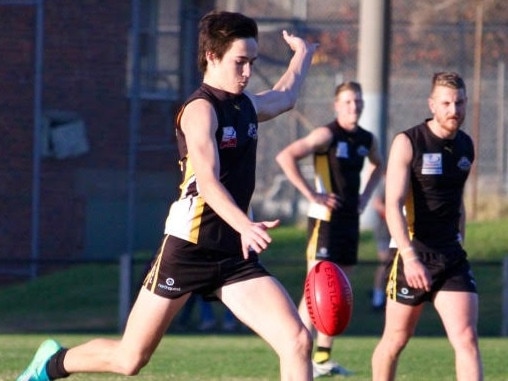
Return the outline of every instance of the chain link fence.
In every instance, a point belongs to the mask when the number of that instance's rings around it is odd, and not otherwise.
[[[134,53],[122,45],[132,12],[129,2],[101,3],[88,2],[1,0],[0,21],[6,84],[18,84],[17,91],[1,103],[10,111],[2,115],[3,152],[9,152],[0,172],[0,205],[3,217],[0,223],[2,261],[0,271],[16,277],[33,273],[39,260],[38,249],[49,262],[42,262],[41,272],[52,272],[75,265],[79,258],[112,258],[112,262],[98,264],[99,268],[117,268],[116,257],[124,250],[127,215],[125,190],[128,135],[129,94],[124,76]],[[431,76],[435,71],[452,70],[460,72],[466,80],[470,101],[464,130],[473,134],[474,89],[479,86],[479,134],[477,142],[477,177],[471,178],[467,194],[469,207],[478,210],[476,218],[495,218],[508,215],[506,133],[506,63],[508,55],[508,6],[504,0],[435,0],[417,1],[391,0],[391,37],[387,142],[399,131],[411,127],[429,116],[427,104]],[[292,54],[281,35],[282,28],[319,43],[319,48],[295,109],[272,121],[261,124],[258,155],[257,187],[252,208],[258,218],[278,217],[292,223],[304,217],[305,203],[273,160],[283,146],[334,118],[332,104],[335,85],[346,80],[356,80],[359,45],[359,0],[217,0],[217,8],[242,12],[256,19],[260,26],[259,56],[250,85],[250,91],[262,90],[273,85],[286,68]],[[143,170],[135,176],[138,214],[136,237],[145,244],[160,236],[159,218],[163,219],[170,199],[168,177],[176,183],[179,176],[175,151],[172,115],[177,105],[181,61],[178,55],[187,53],[189,41],[180,41],[179,5],[189,0],[141,0],[144,5],[151,3],[142,21],[154,29],[141,33],[144,60],[153,71],[148,84],[160,81],[159,74],[166,75],[163,89],[140,94],[142,117],[142,149],[138,147],[138,165]],[[38,94],[44,107],[55,106],[84,111],[92,143],[92,157],[63,161],[47,158],[42,163],[40,201],[31,192],[31,145],[23,145],[33,140],[31,107]],[[118,292],[117,275],[114,271],[100,296],[106,297],[108,319],[105,326],[98,322],[94,329],[114,329],[117,323],[115,314]],[[30,89],[38,76],[32,74],[41,44],[41,30],[45,33],[45,45],[39,93]],[[496,335],[500,327],[489,322],[489,316],[500,322],[500,308],[492,302],[482,333]],[[65,306],[65,302],[48,297],[60,294],[55,289],[38,283],[35,292],[49,302]],[[86,294],[90,276],[80,279],[71,273],[68,289],[80,284]],[[11,297],[11,289],[4,289],[0,296],[4,306],[16,306],[19,301]],[[166,24],[157,26],[156,8],[163,3],[174,5],[169,12],[158,15]],[[482,292],[497,296],[504,280],[496,275],[492,288]],[[12,308],[4,308],[0,321],[19,325],[18,316],[6,316]],[[475,61],[475,48],[478,29],[481,33],[481,62]],[[496,264],[482,264],[481,277],[492,278],[492,266],[501,267]],[[356,274],[369,280],[375,263],[370,263]],[[33,312],[19,311],[27,319],[25,329],[38,318]],[[274,272],[286,273],[288,262],[273,265]],[[52,263],[51,258],[69,257],[69,263]],[[157,57],[172,64],[161,70]],[[305,172],[312,176],[310,161],[303,163]],[[39,215],[32,215],[36,201],[41,203]],[[304,264],[299,262],[293,265],[303,276]],[[475,71],[480,63],[480,81],[475,81]],[[478,3],[483,5],[481,23],[478,17]],[[189,71],[196,66],[193,61],[184,63]],[[84,308],[98,300],[92,299],[82,302]],[[89,329],[93,318],[78,329]],[[471,196],[476,186],[479,190],[477,199]],[[21,295],[29,285],[19,285]],[[119,41],[113,50],[109,40]],[[91,269],[102,280],[101,271]],[[158,35],[160,44],[151,44]],[[63,317],[71,322],[76,316]],[[14,155],[8,150],[18,147]]]
[[[497,218],[508,213],[507,191],[506,117],[503,112],[507,105],[506,97],[505,64],[508,51],[508,8],[502,1],[484,1],[480,23],[478,2],[473,0],[440,2],[436,1],[406,2],[402,0],[392,0],[391,5],[391,39],[389,89],[389,119],[386,135],[388,145],[396,133],[417,124],[430,116],[427,104],[431,78],[436,71],[457,71],[465,78],[468,89],[469,102],[464,130],[473,136],[475,100],[473,96],[476,86],[480,86],[479,107],[479,134],[476,142],[477,158],[477,176],[472,176],[469,182],[470,191],[466,195],[469,207],[478,211],[477,218]],[[343,80],[355,80],[357,75],[359,2],[350,0],[338,3],[329,1],[260,1],[257,6],[245,1],[234,2],[233,10],[247,13],[258,20],[260,27],[260,56],[249,88],[254,91],[272,85],[285,68],[291,54],[281,37],[280,30],[287,29],[321,44],[295,110],[272,121],[262,124],[260,131],[259,164],[257,187],[253,209],[263,215],[283,216],[292,222],[300,217],[304,203],[284,178],[274,159],[277,152],[290,142],[306,133],[316,126],[325,124],[334,118],[332,104],[334,87]],[[475,62],[475,40],[481,30],[481,62]],[[480,64],[480,82],[473,79]],[[473,199],[477,187],[480,195]],[[224,2],[225,7],[233,2]]]

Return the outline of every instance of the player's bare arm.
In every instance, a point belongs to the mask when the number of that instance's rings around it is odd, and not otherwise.
[[[286,71],[272,89],[251,96],[257,109],[259,123],[273,118],[278,115],[293,108],[296,102],[299,91],[308,70],[311,64],[312,58],[318,44],[307,42],[300,38],[291,34],[284,30],[282,36],[294,53]]]
[[[410,175],[410,163],[412,159],[413,151],[409,139],[406,135],[401,133],[395,137],[391,147],[387,170],[386,181],[386,217],[388,226],[391,234],[396,243],[401,254],[404,265],[404,271],[407,282],[411,287],[424,289],[430,291],[431,280],[426,268],[421,263],[417,258],[416,254],[411,245],[406,219],[403,213],[403,209],[409,187]]]
[[[182,130],[185,134],[190,163],[195,172],[197,184],[200,188],[200,193],[206,202],[220,217],[241,234],[242,244],[244,256],[247,256],[249,248],[259,253],[265,250],[272,239],[265,230],[277,226],[278,221],[252,222],[244,212],[238,207],[230,194],[219,180],[219,160],[215,137],[217,126],[217,117],[211,104],[203,99],[198,99],[187,105],[183,113],[181,121]]]
[[[326,127],[318,127],[306,136],[293,142],[285,148],[276,156],[276,160],[286,175],[288,179],[301,193],[309,202],[323,204],[335,209],[338,205],[338,200],[336,194],[317,193],[312,185],[308,183],[302,174],[298,162],[300,160],[316,152],[325,152],[332,140],[333,136],[330,130]]]

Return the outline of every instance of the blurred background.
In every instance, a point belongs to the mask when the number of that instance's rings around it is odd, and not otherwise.
[[[85,0],[0,0],[0,275],[4,281],[34,278],[51,265],[92,260],[116,260],[122,255],[132,258],[134,252],[157,250],[169,204],[176,197],[180,178],[173,126],[174,112],[201,81],[196,65],[197,24],[202,15],[214,8],[241,12],[256,19],[260,28],[259,55],[249,87],[252,92],[271,87],[283,72],[292,55],[281,36],[284,29],[321,44],[295,109],[274,120],[260,125],[257,187],[252,207],[256,219],[279,217],[286,224],[301,224],[305,215],[305,203],[284,177],[273,158],[285,144],[334,119],[332,104],[335,85],[346,80],[359,80],[364,86],[366,108],[360,125],[376,133],[385,153],[394,134],[419,123],[429,116],[427,100],[434,71],[457,71],[465,78],[469,94],[468,115],[463,128],[474,137],[477,151],[476,165],[465,196],[470,220],[496,219],[508,215],[506,132],[506,65],[508,54],[508,4],[502,0],[368,0],[264,0],[250,1],[214,0]],[[312,175],[310,167],[303,162],[307,174]],[[365,220],[362,227],[369,229],[369,220]]]

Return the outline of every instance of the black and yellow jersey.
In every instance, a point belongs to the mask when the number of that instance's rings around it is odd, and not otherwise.
[[[213,105],[218,119],[218,126],[215,138],[219,154],[220,170],[220,181],[229,192],[237,204],[243,211],[247,212],[255,184],[256,155],[257,141],[257,115],[253,104],[248,96],[244,94],[236,95],[202,84],[200,88],[193,93],[181,108],[176,121],[176,133],[180,159],[180,166],[182,174],[179,197],[172,205],[166,222],[165,233],[204,247],[211,249],[237,253],[241,248],[240,235],[217,215],[205,202],[200,193],[200,187],[206,187],[206,184],[198,184],[195,177],[194,166],[200,165],[189,159],[185,138],[180,125],[180,116],[184,108],[191,102],[197,99],[205,99]],[[191,128],[200,128],[199,125]]]
[[[411,236],[431,247],[446,244],[460,240],[460,217],[464,186],[474,160],[474,148],[472,140],[465,132],[459,130],[453,139],[442,139],[433,134],[425,122],[403,132],[411,142],[413,150],[413,156],[410,171],[410,186],[405,204],[406,216]]]
[[[332,192],[338,195],[340,202],[340,207],[332,212],[345,216],[349,215],[356,218],[358,215],[358,208],[360,184],[360,175],[364,164],[364,160],[369,154],[372,147],[373,137],[372,133],[358,126],[352,131],[348,131],[342,128],[335,120],[326,126],[330,129],[333,134],[333,139],[327,151],[323,153],[318,152],[314,154],[314,161],[315,175],[319,178],[327,192]]]

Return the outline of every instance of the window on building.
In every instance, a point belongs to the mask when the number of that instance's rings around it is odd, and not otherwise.
[[[142,99],[177,100],[179,95],[179,75],[180,49],[179,45],[180,33],[180,1],[168,0],[142,0],[140,4],[139,15],[139,30],[131,30],[129,56],[127,68],[127,75],[129,91],[131,95],[133,90],[132,83],[133,70],[132,66],[133,60],[133,43],[137,36],[139,43],[139,51],[140,79],[139,94]]]

